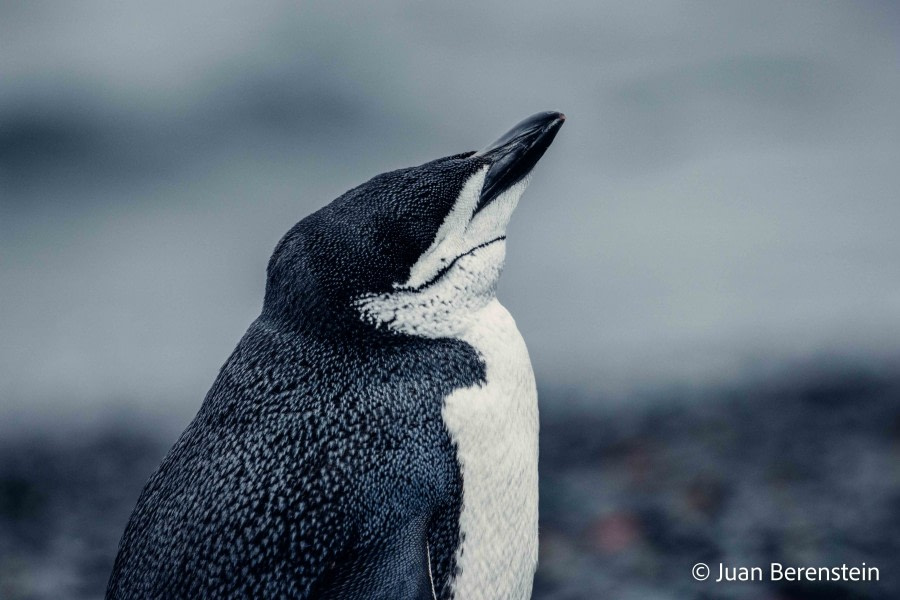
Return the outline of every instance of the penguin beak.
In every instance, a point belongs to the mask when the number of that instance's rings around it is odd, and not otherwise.
[[[529,174],[552,142],[566,118],[561,112],[543,112],[531,116],[520,122],[497,140],[475,155],[490,158],[490,166],[485,178],[478,204],[474,212],[476,214],[502,193],[520,181]]]

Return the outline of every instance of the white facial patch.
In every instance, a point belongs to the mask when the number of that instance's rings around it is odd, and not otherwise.
[[[464,185],[455,203],[438,230],[431,245],[420,257],[410,270],[410,275],[406,282],[396,287],[409,288],[419,288],[431,279],[451,261],[471,249],[463,247],[466,230],[478,201],[488,167],[486,166],[468,179]]]
[[[455,203],[438,229],[433,242],[412,267],[408,279],[394,284],[395,291],[384,294],[362,296],[356,303],[364,319],[399,332],[431,338],[456,336],[465,328],[473,313],[482,308],[495,297],[497,284],[505,259],[505,233],[511,216],[529,181],[530,175],[509,188],[473,216],[488,169],[487,165],[465,183]]]

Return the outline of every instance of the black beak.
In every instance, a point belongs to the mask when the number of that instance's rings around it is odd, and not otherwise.
[[[479,202],[474,212],[477,213],[503,192],[523,179],[533,168],[552,142],[566,118],[561,112],[543,112],[531,116],[520,122],[496,141],[476,155],[489,158],[492,162],[484,181]]]

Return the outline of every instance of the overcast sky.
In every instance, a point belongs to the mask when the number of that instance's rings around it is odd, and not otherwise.
[[[835,356],[884,363],[900,355],[900,11],[893,2],[518,3],[514,12],[508,2],[244,3],[164,2],[5,2],[0,9],[0,416],[96,414],[113,406],[138,406],[152,414],[192,415],[229,352],[260,309],[266,260],[278,239],[295,221],[379,172],[483,146],[523,117],[541,110],[563,110],[568,122],[541,163],[511,226],[507,268],[499,293],[526,337],[540,383],[611,395],[669,383],[728,381],[758,367]]]

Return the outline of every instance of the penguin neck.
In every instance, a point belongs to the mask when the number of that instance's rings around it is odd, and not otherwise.
[[[482,311],[496,301],[497,283],[501,274],[505,256],[505,243],[500,241],[476,249],[458,258],[441,277],[418,288],[400,288],[388,293],[364,295],[357,299],[355,304],[362,320],[379,328],[409,335],[430,338],[459,337],[473,325]]]
[[[317,308],[309,311],[278,311],[264,310],[258,319],[267,328],[305,344],[315,344],[320,347],[351,348],[389,344],[396,334],[386,328],[378,328],[359,319],[357,311],[345,310],[325,310]]]

